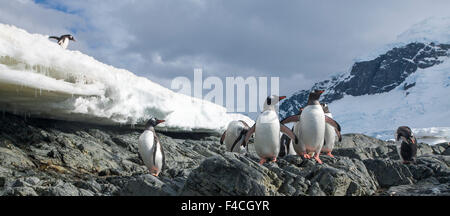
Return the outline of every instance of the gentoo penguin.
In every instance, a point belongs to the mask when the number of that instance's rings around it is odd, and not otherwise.
[[[260,158],[260,164],[264,163],[268,160],[275,162],[280,150],[280,131],[286,134],[293,140],[295,140],[295,144],[298,144],[298,139],[290,129],[284,125],[280,124],[279,118],[277,113],[275,109],[275,105],[281,100],[287,98],[284,96],[281,97],[274,95],[267,97],[265,102],[263,110],[256,120],[255,124],[251,127],[247,133],[244,142],[246,145],[252,134],[255,133],[255,142],[254,144],[256,152]]]
[[[333,125],[334,122],[326,121],[327,122],[325,130],[324,143],[321,152],[326,154],[329,156],[334,157],[331,153],[334,147],[336,140],[337,137],[339,142],[343,141],[342,140],[341,134],[340,132],[341,128],[339,124]],[[326,118],[331,118],[332,120],[332,115],[327,104],[325,104],[321,103],[324,113]]]
[[[228,125],[226,130],[222,135],[220,141],[221,144],[225,143],[227,151],[240,153],[241,151],[241,146],[245,147],[244,142],[245,136],[249,129],[250,128],[246,122],[242,120],[238,120],[240,121],[231,121]]]
[[[332,115],[329,111],[328,105],[326,104],[322,104],[321,102],[321,105],[325,115],[325,119],[326,125],[324,139],[324,144],[321,151],[325,153],[329,156],[334,157],[331,153],[331,152],[334,147],[334,146],[336,139],[336,135],[340,143],[342,141],[341,132],[340,134],[341,128],[341,127],[333,118],[332,120]],[[300,116],[304,108],[300,108],[299,113],[296,115],[291,116],[286,118],[281,121],[282,124],[288,124],[286,123],[296,122],[300,121]],[[294,132],[298,130],[296,129],[299,125],[300,124],[295,124],[293,128]],[[309,157],[309,154],[308,156],[305,157]]]
[[[161,123],[165,120],[159,120],[156,118],[152,118],[146,123],[146,128],[142,135],[140,136],[139,141],[138,150],[141,157],[144,163],[148,168],[151,174],[155,176],[158,176],[165,162],[165,157],[163,149],[161,144],[156,134],[154,127]]]
[[[63,35],[59,37],[55,36],[51,36],[48,38],[53,39],[59,40],[56,42],[62,47],[65,49],[68,47],[69,41],[69,40],[76,41],[72,35],[68,34],[67,35]]]
[[[280,139],[280,151],[278,156],[281,157],[283,157],[289,155],[296,155],[296,153],[294,149],[293,148],[293,142],[286,134],[282,134],[281,138]],[[295,124],[290,131],[294,132],[295,128]]]
[[[280,123],[285,124],[294,121],[298,121],[296,127],[298,128],[294,132],[297,137],[299,137],[299,145],[294,145],[294,148],[297,153],[305,158],[309,159],[310,157],[309,153],[314,153],[314,158],[319,164],[323,164],[319,157],[324,142],[326,123],[328,123],[340,128],[340,126],[332,119],[326,116],[325,115],[322,107],[319,102],[320,95],[325,91],[321,90],[315,90],[310,92],[307,105],[303,110],[300,115],[291,116],[285,119]]]
[[[288,155],[295,155],[297,154],[294,149],[293,146],[293,142],[287,135],[283,134],[280,140],[280,150],[279,157],[282,157]],[[303,110],[303,108],[300,108],[298,113],[296,116],[297,119],[295,119],[292,121],[290,122],[297,122],[299,116]],[[293,132],[297,130],[296,124],[294,124],[291,130]],[[282,122],[287,122],[287,120],[285,119],[281,121],[282,124],[286,124]]]
[[[395,136],[396,141],[397,151],[401,159],[404,164],[414,163],[416,162],[417,146],[417,141],[412,131],[409,127],[405,126],[402,126],[397,129]]]

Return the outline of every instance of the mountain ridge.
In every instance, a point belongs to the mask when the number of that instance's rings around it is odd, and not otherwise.
[[[280,113],[282,117],[286,117],[290,115],[296,114],[298,108],[302,107],[306,104],[309,91],[315,89],[324,89],[325,91],[322,97],[321,101],[328,103],[341,99],[346,95],[357,96],[388,92],[392,90],[403,83],[408,76],[420,69],[425,69],[434,66],[443,62],[442,57],[449,57],[450,44],[437,44],[433,42],[428,43],[413,42],[401,47],[394,48],[374,59],[354,63],[350,72],[336,75],[326,80],[315,83],[311,89],[298,91],[283,102],[280,106]],[[404,83],[404,89],[407,90],[415,86],[415,83]]]

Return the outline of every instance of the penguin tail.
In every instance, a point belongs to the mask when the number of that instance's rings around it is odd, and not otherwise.
[[[59,40],[59,37],[55,36],[49,36],[49,39],[54,39]]]

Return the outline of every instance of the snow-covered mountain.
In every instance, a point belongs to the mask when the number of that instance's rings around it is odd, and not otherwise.
[[[227,113],[226,108],[207,101],[176,93],[153,82],[143,77],[139,77],[124,69],[118,69],[100,62],[78,51],[65,50],[55,43],[49,40],[48,36],[28,33],[24,30],[8,25],[0,24],[0,109],[18,114],[105,124],[140,124],[146,121],[151,116],[167,120],[163,125],[166,129],[185,130],[190,131],[194,130],[219,131],[224,130],[230,120],[242,119],[252,124],[252,120],[243,115]]]
[[[372,59],[364,61],[355,62],[349,72],[334,76],[327,80],[315,84],[311,89],[324,89],[325,92],[321,99],[323,102],[330,103],[330,109],[335,119],[341,123],[344,133],[355,132],[373,135],[380,135],[380,131],[388,131],[393,138],[393,132],[399,125],[407,125],[420,131],[419,128],[443,127],[450,127],[450,35],[444,32],[450,32],[450,18],[442,19],[429,19],[401,34],[396,42],[396,46]],[[296,113],[299,107],[305,106],[310,89],[297,91],[280,106],[280,114],[284,117]],[[437,33],[430,32],[434,29]],[[448,38],[444,39],[446,34]]]

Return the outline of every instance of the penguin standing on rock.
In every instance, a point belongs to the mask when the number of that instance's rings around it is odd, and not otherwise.
[[[321,152],[326,154],[331,157],[334,157],[331,153],[334,147],[337,138],[340,143],[342,141],[341,132],[340,134],[341,129],[340,125],[336,122],[335,125],[333,121],[326,120],[327,124],[326,125],[325,131],[324,144],[321,150]],[[331,113],[327,104],[321,104],[322,107],[326,118],[332,118],[333,117]]]
[[[56,39],[58,44],[65,49],[68,47],[69,41],[70,40],[74,41],[74,42],[76,41],[72,35],[68,34],[67,35],[63,35],[59,37],[55,36],[51,36],[48,38],[52,39]]]
[[[310,157],[309,153],[314,153],[314,158],[319,164],[323,164],[319,157],[322,148],[325,140],[325,136],[326,124],[330,124],[335,127],[340,129],[339,124],[332,119],[325,115],[322,107],[319,102],[320,95],[325,91],[321,90],[315,90],[310,92],[307,105],[303,110],[300,115],[291,116],[283,120],[281,123],[284,124],[297,121],[296,128],[298,129],[294,131],[295,135],[299,138],[299,145],[294,145],[294,148],[297,154],[304,157],[304,158],[309,159]]]
[[[409,127],[405,126],[402,126],[397,129],[395,136],[396,141],[397,151],[403,163],[406,164],[415,163],[416,161],[417,147],[417,141],[412,131]]]
[[[254,144],[256,153],[260,158],[260,164],[262,164],[269,160],[276,162],[276,160],[280,150],[280,131],[286,134],[293,140],[295,140],[295,144],[298,144],[298,139],[290,129],[284,125],[280,124],[279,118],[275,109],[275,105],[281,100],[287,98],[284,96],[280,96],[273,95],[266,98],[262,113],[258,117],[255,124],[250,128],[245,137],[244,143],[247,144],[252,134],[255,133],[255,142]]]
[[[280,151],[279,156],[281,157],[289,155],[295,155],[297,154],[294,149],[293,145],[293,141],[285,134],[284,133],[280,139]],[[301,114],[301,113],[303,110],[303,108],[300,108],[298,114],[293,116],[292,117],[291,115],[292,119],[289,119],[290,117],[286,118],[281,121],[282,124],[286,124],[286,122],[296,122],[300,120],[298,119]],[[294,125],[291,130],[292,132],[293,130],[294,134],[297,129],[297,124],[294,124]]]
[[[238,120],[240,121],[232,121],[228,124],[227,129],[222,135],[220,141],[221,144],[225,143],[227,151],[240,153],[241,151],[241,146],[245,147],[244,142],[244,141],[246,134],[250,128],[246,122],[242,120]]]
[[[144,163],[147,167],[152,175],[158,176],[164,165],[165,161],[165,157],[163,149],[161,144],[156,134],[154,127],[161,123],[165,120],[159,120],[156,118],[152,118],[146,123],[146,128],[142,135],[140,136],[139,140],[138,151]]]

